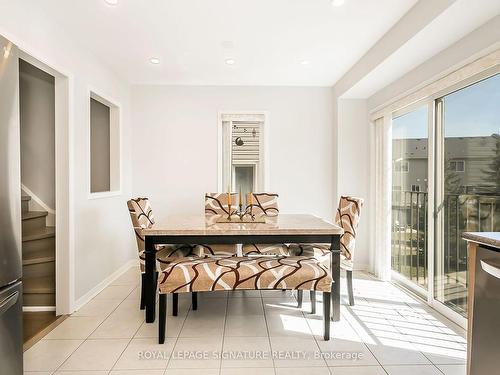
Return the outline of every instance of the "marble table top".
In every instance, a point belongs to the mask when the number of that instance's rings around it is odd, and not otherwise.
[[[462,238],[468,241],[476,242],[482,244],[489,246],[495,247],[500,249],[500,232],[465,232],[462,234]]]
[[[208,217],[202,214],[200,215],[180,215],[167,217],[166,219],[157,221],[151,228],[142,230],[142,235],[168,235],[172,236],[179,235],[207,236],[212,235],[338,235],[343,234],[343,229],[337,225],[333,224],[313,215],[305,214],[281,214],[275,217],[266,217],[266,223],[255,223],[239,222],[236,218],[234,223],[218,223],[215,214]]]

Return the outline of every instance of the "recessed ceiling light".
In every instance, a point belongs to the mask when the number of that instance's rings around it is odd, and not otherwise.
[[[336,7],[340,7],[340,6],[344,5],[345,1],[346,0],[332,0],[331,3],[332,5]]]
[[[301,60],[300,63],[302,65],[307,65],[311,62],[308,60]]]
[[[110,5],[114,6],[118,4],[118,0],[103,0],[109,5]]]
[[[234,59],[230,58],[228,59],[226,59],[225,62],[227,65],[234,65],[236,61]]]
[[[151,59],[149,60],[151,64],[155,64],[156,65],[160,63],[160,59],[155,57],[151,57],[153,58],[149,58]]]

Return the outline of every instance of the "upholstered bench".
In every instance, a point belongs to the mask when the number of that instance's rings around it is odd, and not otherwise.
[[[166,326],[166,294],[170,293],[203,292],[229,290],[298,290],[319,291],[323,292],[324,320],[324,339],[329,341],[330,321],[330,296],[332,281],[331,272],[313,257],[296,256],[292,257],[276,257],[263,256],[259,257],[209,257],[205,258],[193,257],[181,258],[172,262],[163,269],[159,275],[158,284],[160,296],[159,307],[159,344],[164,343]]]

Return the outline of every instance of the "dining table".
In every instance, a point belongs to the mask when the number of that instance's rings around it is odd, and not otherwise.
[[[236,217],[229,222],[221,222],[217,220],[217,216],[193,215],[176,215],[157,220],[153,227],[141,230],[145,240],[145,291],[146,323],[153,323],[155,319],[155,312],[157,284],[156,269],[156,245],[163,245],[188,244],[192,245],[201,244],[211,245],[222,244],[234,244],[237,252],[241,252],[241,246],[247,244],[289,244],[293,243],[312,244],[330,244],[331,258],[330,270],[332,275],[331,304],[332,321],[340,321],[340,238],[344,230],[339,226],[311,214],[281,214],[277,216],[270,216],[259,222],[244,222]]]

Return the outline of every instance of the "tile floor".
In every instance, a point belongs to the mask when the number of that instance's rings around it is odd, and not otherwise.
[[[25,374],[104,375],[243,375],[250,374],[269,375],[327,375],[417,375],[465,375],[466,340],[465,331],[391,284],[378,281],[363,273],[355,275],[356,306],[348,307],[343,289],[342,321],[332,324],[332,339],[326,343],[322,338],[321,298],[318,294],[317,315],[308,314],[310,306],[306,297],[302,311],[296,308],[296,300],[290,292],[274,291],[230,293],[224,292],[200,294],[198,311],[191,311],[189,295],[181,296],[179,303],[179,317],[168,316],[167,325],[167,342],[163,345],[157,345],[157,325],[144,323],[144,313],[139,310],[138,270],[134,268],[127,272],[25,353]]]

